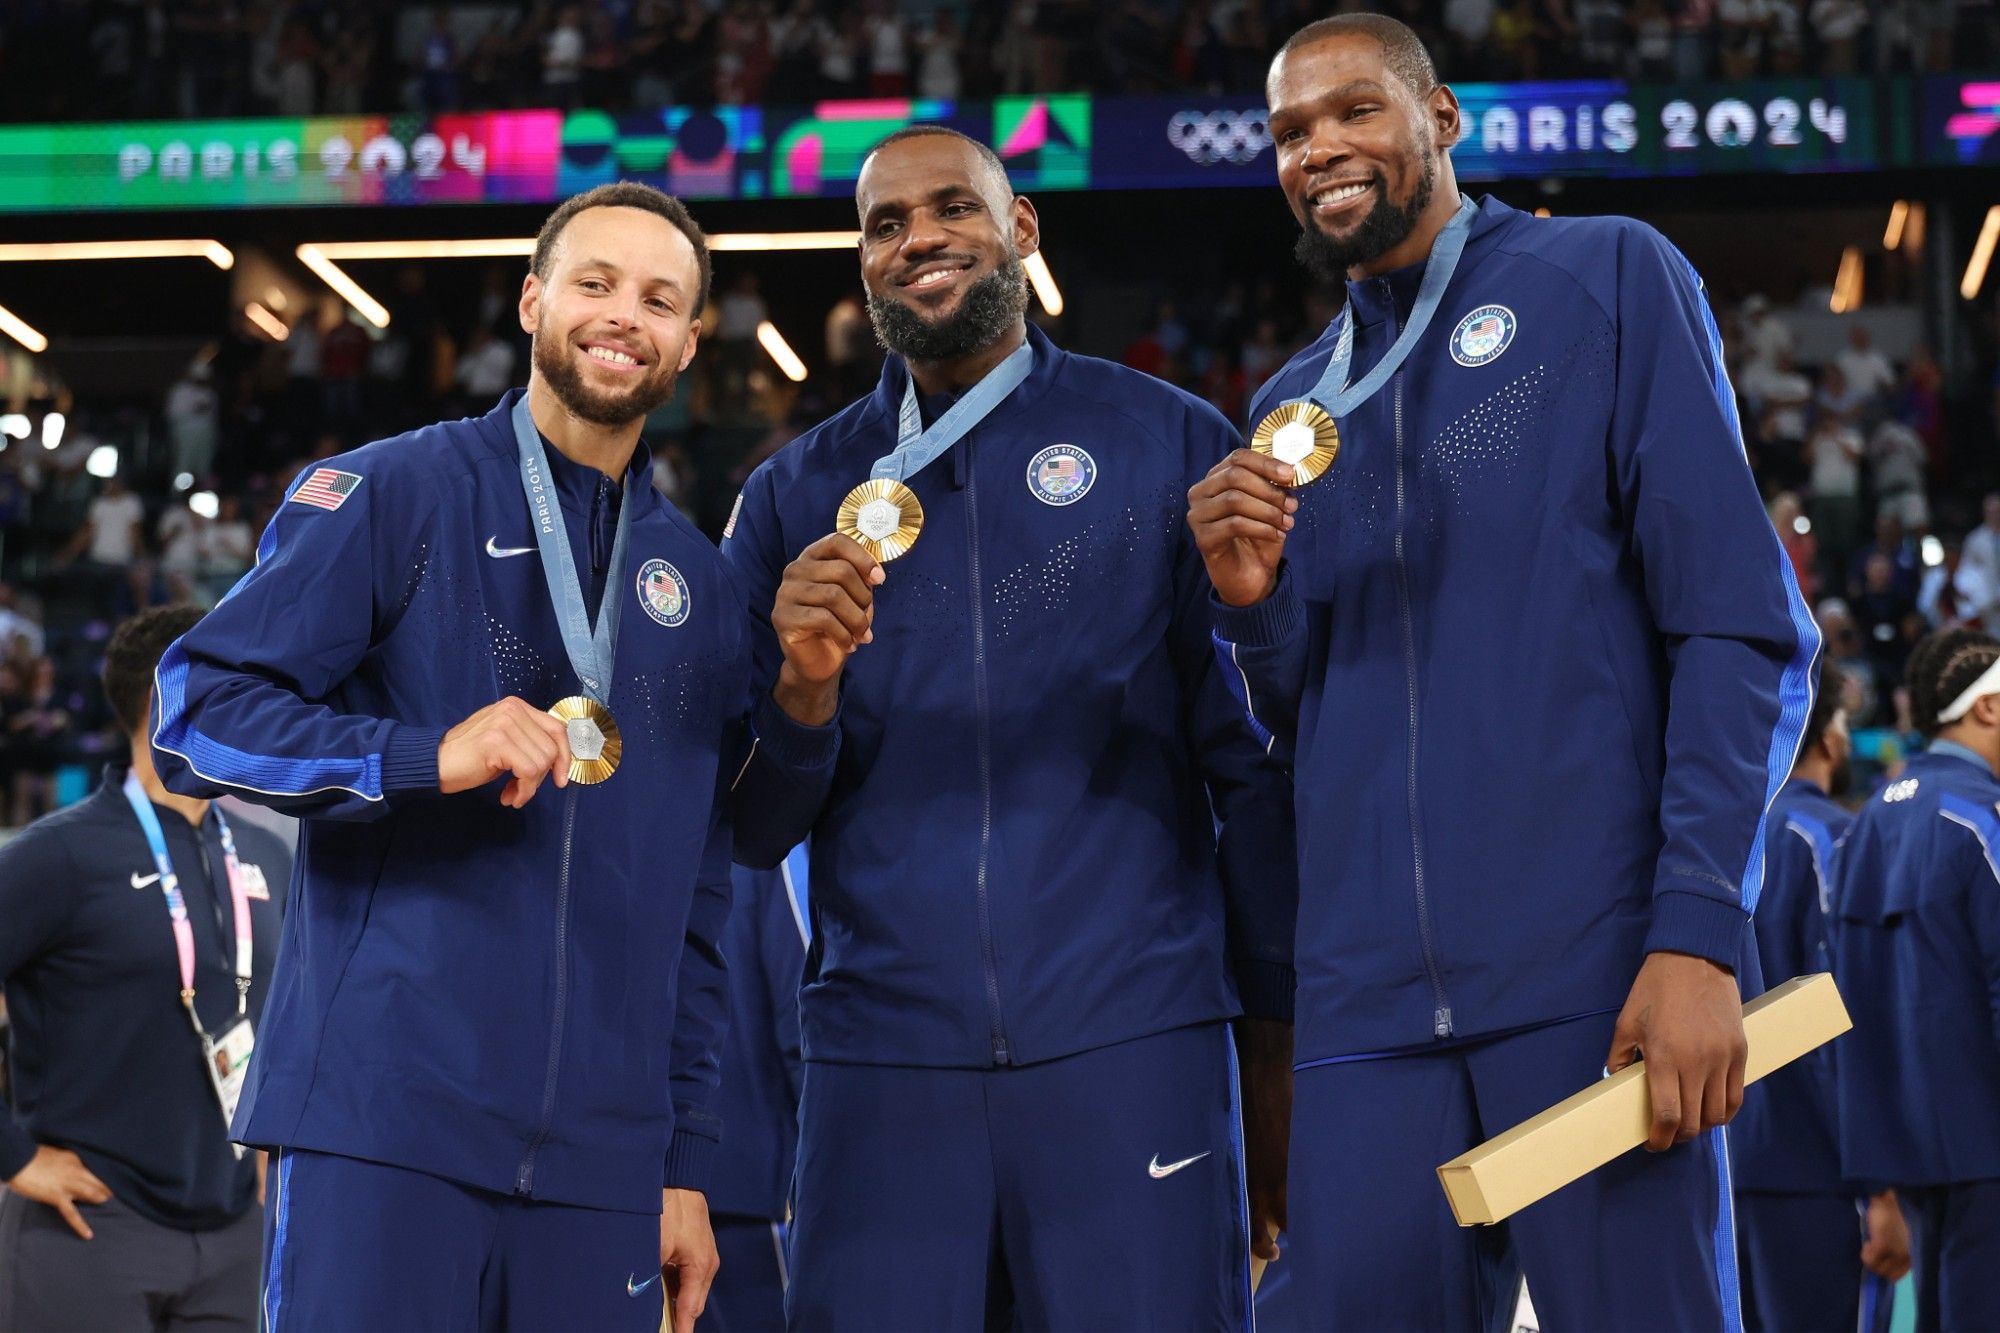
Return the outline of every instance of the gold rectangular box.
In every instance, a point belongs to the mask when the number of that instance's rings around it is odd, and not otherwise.
[[[1650,1120],[1650,1101],[1642,1063],[1634,1063],[1436,1169],[1460,1226],[1497,1223],[1646,1141]],[[1822,973],[1792,979],[1745,1005],[1742,1018],[1749,1047],[1744,1081],[1751,1083],[1847,1031],[1853,1025],[1831,975]]]

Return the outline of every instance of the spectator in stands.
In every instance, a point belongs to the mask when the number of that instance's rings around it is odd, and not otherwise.
[[[1969,582],[1969,589],[1984,595],[1975,610],[1980,626],[1991,631],[2000,627],[2000,494],[1989,494],[1983,499],[1983,523],[1965,538],[1963,549],[1963,569]]]
[[[195,509],[193,495],[174,500],[160,517],[156,531],[160,551],[159,568],[169,603],[187,604],[194,601],[201,576],[210,520]]]
[[[421,44],[419,59],[419,103],[424,112],[431,114],[455,110],[457,106],[458,47],[452,32],[449,12],[442,4],[433,9],[431,28]]]
[[[0,659],[40,658],[46,650],[46,636],[38,614],[39,603],[33,598],[21,599],[12,585],[0,583]]]
[[[1808,508],[1820,545],[1828,578],[1838,584],[1859,537],[1861,514],[1860,490],[1863,441],[1848,412],[1824,406],[1808,437],[1805,454],[1810,470],[1810,497]],[[1837,373],[1829,368],[1829,378]]]
[[[1795,579],[1803,597],[1809,602],[1816,597],[1819,584],[1818,545],[1809,521],[1804,518],[1801,504],[1796,493],[1785,491],[1778,494],[1770,503],[1769,511],[1773,524],[1793,568]]]
[[[145,587],[149,573],[142,562],[144,506],[140,498],[129,490],[121,473],[108,479],[101,493],[90,502],[86,521],[56,558],[57,568],[74,567],[77,579],[94,599],[100,614],[114,611],[121,598],[128,598],[127,608],[143,608],[148,602]]]
[[[1885,416],[1875,427],[1868,440],[1867,455],[1878,511],[1893,515],[1911,532],[1928,531],[1930,524],[1930,510],[1925,488],[1926,453],[1923,441],[1906,422],[1893,416]]]
[[[1859,727],[1875,725],[1879,700],[1889,692],[1879,689],[1875,667],[1847,602],[1840,598],[1826,598],[1817,605],[1816,618],[1827,658],[1847,675],[1851,691],[1849,712],[1852,725]]]
[[[152,670],[164,648],[200,614],[173,608],[148,613],[120,627],[108,645],[103,686],[126,742],[95,795],[25,831],[0,850],[0,980],[4,980],[16,1063],[15,1112],[0,1112],[0,1176],[10,1183],[0,1202],[0,1319],[17,1329],[192,1329],[248,1333],[259,1324],[260,1158],[231,1149],[207,1051],[188,1021],[217,1036],[261,1015],[292,858],[270,833],[225,818],[207,802],[167,794],[154,774],[145,737]],[[190,942],[185,974],[176,970],[163,888],[176,888]],[[238,1003],[236,920],[248,920],[248,969]],[[141,809],[162,846],[154,856]]]
[[[169,390],[164,407],[172,448],[174,477],[187,476],[190,485],[200,484],[207,478],[213,466],[217,441],[219,398],[213,383],[213,371],[209,358],[204,356],[191,363]]]
[[[1979,610],[1989,599],[1989,595],[1962,561],[1963,540],[1955,536],[1944,538],[1941,544],[1942,558],[1938,565],[1926,568],[1916,604],[1932,628],[1941,629],[1970,625],[1977,627]]]
[[[1674,46],[1674,30],[1672,17],[1664,0],[1635,0],[1627,17],[1631,53],[1630,72],[1633,77],[1649,81],[1665,81],[1671,77]]]
[[[474,328],[464,350],[459,356],[455,372],[456,387],[464,400],[468,414],[485,411],[515,383],[515,350],[511,344],[498,338],[491,327],[482,325]]]
[[[1870,417],[1878,410],[1897,381],[1896,373],[1888,358],[1873,346],[1871,330],[1866,323],[1856,320],[1849,327],[1846,347],[1836,357],[1835,363],[1852,391],[1859,395],[1866,415]]]
[[[1813,388],[1811,381],[1793,367],[1790,347],[1780,345],[1772,361],[1753,357],[1741,375],[1742,390],[1755,412],[1757,438],[1761,446],[1756,453],[1760,472],[1782,485],[1796,484],[1805,480],[1810,462],[1805,453]]]
[[[1728,81],[1753,78],[1759,73],[1767,41],[1775,20],[1772,0],[1717,0],[1716,13],[1720,27],[1718,45],[1721,76]]]
[[[59,696],[54,661],[42,656],[30,664],[20,693],[11,704],[0,698],[0,725],[4,725],[11,762],[10,826],[20,828],[55,807],[54,773],[68,756],[75,720]]]
[[[961,64],[962,37],[958,24],[950,12],[942,10],[933,15],[928,25],[916,38],[919,55],[917,94],[920,98],[951,101],[960,98],[963,82]]]
[[[202,554],[202,576],[205,592],[204,603],[212,606],[252,566],[256,544],[256,535],[244,514],[243,502],[237,494],[227,494],[219,498],[217,516],[208,526]]]
[[[1869,22],[1868,5],[1862,0],[1812,0],[1810,20],[1819,45],[1820,59],[1817,72],[1829,76],[1846,76],[1854,74],[1857,68],[1859,39]]]
[[[576,103],[586,45],[579,7],[572,4],[563,7],[554,26],[545,39],[541,61],[543,93],[549,104],[564,110],[571,109]]]

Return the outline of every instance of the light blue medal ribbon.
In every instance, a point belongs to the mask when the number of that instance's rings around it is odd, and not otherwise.
[[[523,394],[511,411],[523,482],[545,580],[552,597],[566,652],[584,692],[608,711],[614,667],[614,653],[623,598],[616,594],[622,579],[632,514],[637,505],[636,487],[628,473],[604,590],[593,633],[564,519],[541,438]]]
[[[1025,341],[969,389],[959,400],[927,429],[923,429],[914,376],[909,374],[899,414],[897,448],[872,464],[870,479],[901,483],[951,448],[1026,380],[1033,368],[1033,348]]]
[[[1327,367],[1306,398],[1289,401],[1314,403],[1337,421],[1370,399],[1398,371],[1426,330],[1442,301],[1463,252],[1478,205],[1462,194],[1459,208],[1435,241],[1408,323],[1384,356],[1357,384],[1347,385],[1353,357],[1353,323],[1351,309],[1341,312],[1342,326]]]

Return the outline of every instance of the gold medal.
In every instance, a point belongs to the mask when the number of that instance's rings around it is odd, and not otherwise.
[[[561,699],[546,711],[564,723],[571,756],[567,777],[569,782],[591,785],[605,781],[617,770],[622,754],[622,743],[619,730],[609,710],[599,702],[586,696],[578,695]]]
[[[1300,401],[1284,404],[1267,414],[1255,429],[1249,446],[1255,451],[1293,466],[1296,485],[1309,484],[1325,473],[1334,463],[1340,448],[1339,433],[1334,419],[1316,403]]]
[[[886,563],[908,552],[921,534],[924,518],[922,507],[913,491],[901,482],[887,479],[872,479],[852,489],[841,502],[836,519],[836,531],[857,543],[879,562]]]

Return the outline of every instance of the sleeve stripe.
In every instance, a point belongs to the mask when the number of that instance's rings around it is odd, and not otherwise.
[[[1211,638],[1227,688],[1242,708],[1254,735],[1268,756],[1272,750],[1275,738],[1257,717],[1251,697],[1249,679],[1241,667],[1237,657],[1237,646],[1211,629]]]
[[[1992,809],[1946,794],[1940,797],[1939,815],[1965,828],[1973,834],[1996,881],[2000,881],[2000,864],[1996,864],[1989,834],[2000,837],[2000,818]]]
[[[185,693],[189,662],[180,639],[166,650],[154,674],[159,711],[151,743],[158,749],[178,756],[204,781],[263,795],[304,796],[327,791],[346,791],[371,802],[382,800],[381,755],[373,753],[353,758],[298,759],[263,755],[236,749],[187,725]]]
[[[1796,763],[1813,703],[1820,645],[1819,630],[1798,588],[1791,565],[1773,529],[1768,540],[1777,565],[1796,640],[1795,649],[1778,682],[1779,715],[1767,753],[1766,788],[1756,830],[1740,882],[1741,903],[1752,914],[1761,895],[1765,858],[1766,813]],[[1681,260],[1694,286],[1694,300],[1706,336],[1718,406],[1747,459],[1734,392],[1728,377],[1721,338],[1698,274],[1682,255]]]
[[[807,844],[802,843],[790,851],[779,866],[792,915],[803,945],[809,948],[811,943],[810,913],[807,886],[808,878],[807,869],[808,861]]]

